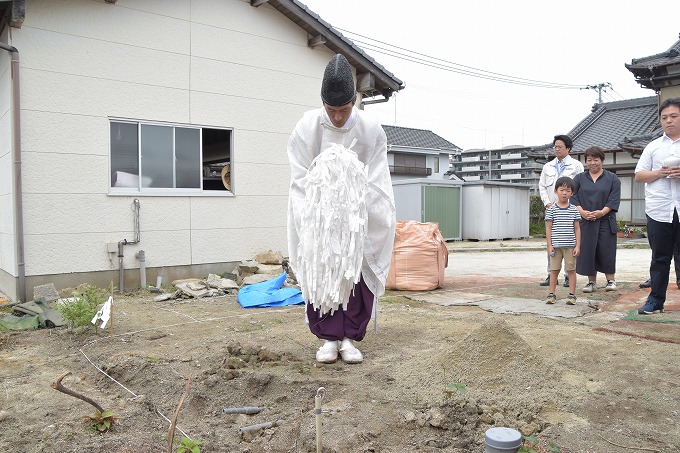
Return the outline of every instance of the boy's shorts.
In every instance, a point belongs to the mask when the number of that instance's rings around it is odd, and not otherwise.
[[[576,260],[577,258],[573,256],[573,252],[574,248],[555,248],[555,254],[552,256],[550,256],[550,269],[553,271],[560,271],[562,267],[562,262],[564,259],[564,271],[567,272],[574,271],[576,267]]]

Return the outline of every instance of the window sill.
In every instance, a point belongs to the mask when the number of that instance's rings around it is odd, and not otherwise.
[[[122,189],[116,188],[115,190],[110,188],[107,196],[143,197],[233,197],[235,196],[233,192],[224,190],[188,190],[184,191],[176,189],[170,189],[166,190],[160,189],[149,189],[141,192],[134,189]]]

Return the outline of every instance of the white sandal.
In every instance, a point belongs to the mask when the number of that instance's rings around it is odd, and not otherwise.
[[[337,341],[326,340],[323,346],[318,349],[316,353],[316,361],[319,363],[334,363],[337,361],[338,351],[338,345]]]
[[[363,362],[363,356],[360,350],[355,347],[352,340],[348,338],[343,338],[340,349],[340,354],[343,361],[348,364],[355,364]]]

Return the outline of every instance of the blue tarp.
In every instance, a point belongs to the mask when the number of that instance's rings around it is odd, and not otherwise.
[[[286,279],[286,273],[284,272],[275,278],[267,281],[246,286],[240,289],[237,296],[237,300],[243,308],[268,307],[273,307],[302,304],[304,303],[301,291],[295,288],[281,288]]]

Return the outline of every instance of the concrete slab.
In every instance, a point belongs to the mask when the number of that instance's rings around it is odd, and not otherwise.
[[[426,302],[444,306],[469,305],[477,305],[477,302],[493,298],[494,296],[490,295],[480,294],[458,291],[445,291],[441,292],[423,293],[408,295],[404,297],[413,300]]]
[[[547,254],[542,250],[532,250],[520,251],[514,250],[512,251],[490,251],[474,253],[466,252],[462,253],[454,252],[449,254],[449,264],[445,272],[446,276],[462,277],[466,275],[478,275],[497,276],[502,278],[517,277],[525,277],[534,278],[538,282],[544,279],[547,273]],[[651,249],[618,249],[616,261],[616,280],[624,282],[642,282],[649,278],[649,267],[651,259]],[[675,277],[674,269],[671,265],[671,282]],[[601,273],[597,280],[601,282],[604,277]]]
[[[506,298],[504,297],[491,299],[479,302],[479,307],[487,311],[510,314],[529,313],[549,318],[578,318],[595,311],[586,304],[577,302],[577,305],[566,305],[562,300],[553,305],[546,304],[544,300],[537,300],[517,298]]]
[[[622,319],[625,315],[625,313],[619,312],[603,312],[599,311],[601,312],[596,312],[591,315],[582,317],[574,321],[577,323],[586,326],[595,328],[603,326]]]
[[[463,292],[459,291],[445,291],[411,295],[405,296],[410,299],[445,306],[478,306],[484,310],[496,313],[514,314],[529,313],[550,318],[576,318],[597,311],[587,305],[587,301],[577,301],[576,305],[570,306],[561,301],[553,305],[548,305],[542,300],[504,297],[498,297],[490,295]]]

